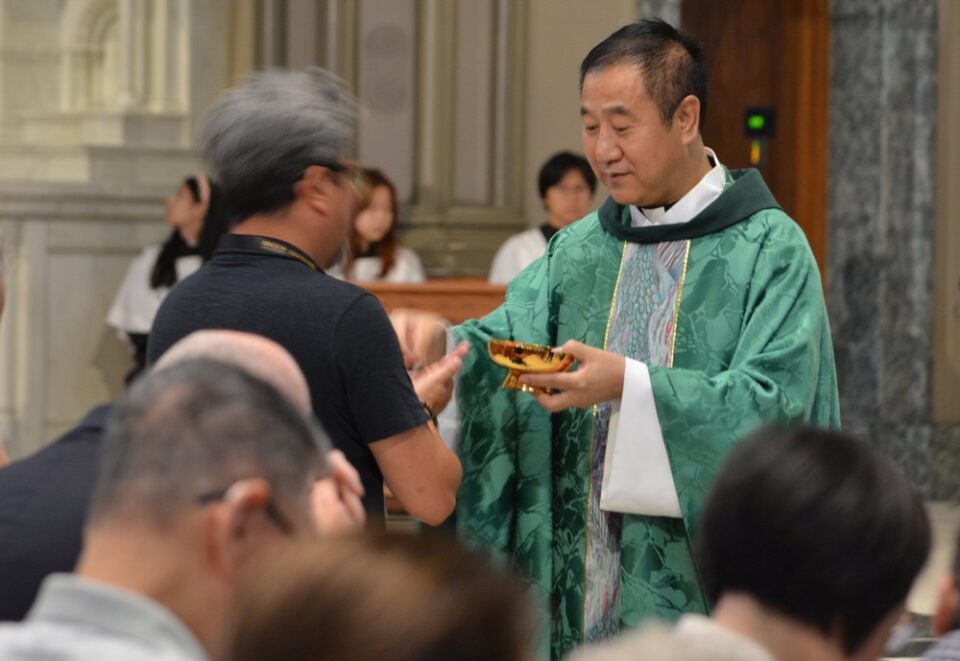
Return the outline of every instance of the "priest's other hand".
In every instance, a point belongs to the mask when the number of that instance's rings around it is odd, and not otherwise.
[[[468,353],[470,346],[468,342],[461,342],[451,352],[440,359],[410,374],[414,388],[419,398],[436,414],[443,410],[448,404],[453,392],[454,378],[462,366],[462,359]]]
[[[427,366],[443,358],[446,345],[446,321],[435,313],[412,309],[396,308],[390,314],[390,319],[398,337],[407,369],[412,369],[415,365]]]
[[[311,496],[311,507],[315,526],[321,535],[332,535],[360,530],[367,519],[362,502],[364,491],[359,475],[340,450],[331,450],[326,457],[330,468],[330,476],[315,481]]]
[[[625,370],[625,357],[589,346],[577,341],[570,340],[554,350],[572,355],[579,362],[576,371],[551,374],[524,374],[520,380],[529,385],[550,388],[560,391],[555,394],[534,393],[534,397],[547,411],[554,412],[573,407],[585,408],[600,402],[620,399],[622,395]]]

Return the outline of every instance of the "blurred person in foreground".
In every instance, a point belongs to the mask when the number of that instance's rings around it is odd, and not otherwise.
[[[225,93],[206,115],[201,134],[202,151],[215,177],[222,185],[235,223],[205,267],[172,290],[157,314],[148,345],[148,364],[156,361],[178,339],[198,329],[221,328],[251,332],[273,339],[291,353],[308,381],[314,412],[334,443],[359,472],[364,488],[364,505],[374,525],[383,525],[385,482],[410,515],[429,524],[440,524],[452,511],[461,477],[460,462],[439,437],[431,418],[446,406],[466,345],[410,378],[407,372],[396,335],[380,302],[366,290],[325,274],[345,245],[363,179],[355,164],[347,160],[357,121],[356,103],[338,78],[320,69],[266,71],[255,75],[244,85]]]
[[[532,658],[533,619],[527,596],[518,580],[492,567],[486,559],[455,544],[452,539],[384,533],[303,545],[278,558],[244,587],[231,640],[220,656],[221,661],[272,661],[276,659],[364,661],[525,661]]]
[[[927,650],[923,657],[924,661],[960,661],[960,539],[958,539],[953,562],[951,570],[942,577],[937,592],[937,602],[931,621],[933,631],[940,639]]]
[[[93,408],[78,425],[44,448],[0,470],[0,533],[0,585],[0,620],[20,620],[26,615],[44,578],[51,573],[72,571],[81,552],[84,524],[96,474],[96,469],[106,423],[112,408],[108,403]],[[268,339],[246,333],[218,330],[193,333],[176,344],[154,368],[163,369],[191,359],[206,358],[229,363],[269,383],[286,396],[305,415],[310,415],[310,398],[306,383],[295,362],[283,348]],[[358,476],[339,451],[332,451],[326,456],[331,468],[331,478],[318,480],[313,490],[318,523],[325,534],[361,526],[364,518],[361,501],[362,489]]]
[[[326,472],[326,440],[308,418],[272,386],[228,364],[199,358],[155,372],[138,381],[112,411],[103,442],[98,478],[84,532],[84,548],[74,575],[54,574],[46,579],[25,622],[0,626],[0,658],[7,659],[205,659],[218,644],[241,576],[294,538],[316,534],[310,499],[315,479]]]
[[[930,550],[930,528],[922,501],[893,462],[864,443],[839,433],[798,427],[760,430],[734,447],[712,486],[700,520],[696,554],[707,595],[713,605],[711,618],[687,613],[672,630],[652,624],[611,643],[579,652],[570,661],[613,661],[647,658],[692,661],[865,661],[882,655],[892,627],[903,613],[908,593]],[[667,650],[662,657],[653,651]]]

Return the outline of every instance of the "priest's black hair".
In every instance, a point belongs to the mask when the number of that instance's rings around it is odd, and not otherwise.
[[[838,633],[847,655],[859,650],[882,621],[902,605],[930,550],[930,529],[923,502],[893,462],[863,442],[837,432],[802,427],[762,429],[735,446],[714,481],[700,517],[695,551],[700,577],[708,599],[715,603],[725,594],[744,593],[779,614],[804,623],[828,636]]]
[[[616,64],[631,63],[641,69],[647,93],[657,105],[665,123],[670,122],[683,99],[689,95],[695,96],[700,102],[699,128],[702,132],[707,104],[707,74],[703,48],[699,41],[692,36],[682,32],[661,19],[644,19],[625,26],[612,34],[592,49],[584,59],[580,68],[580,89],[588,74]]]

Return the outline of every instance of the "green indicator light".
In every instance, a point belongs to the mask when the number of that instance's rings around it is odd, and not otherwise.
[[[757,114],[748,116],[747,124],[749,129],[757,131],[763,129],[765,125],[765,118],[761,115],[755,115]]]

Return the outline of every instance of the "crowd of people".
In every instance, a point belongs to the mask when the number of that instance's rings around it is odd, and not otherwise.
[[[584,153],[555,155],[540,169],[539,186],[548,222],[507,242],[497,257],[490,280],[509,281],[504,304],[486,317],[453,327],[428,312],[385,310],[357,280],[419,281],[425,276],[418,259],[397,243],[398,192],[385,175],[349,161],[359,108],[341,80],[319,69],[267,71],[223,95],[205,116],[200,144],[210,175],[190,176],[167,203],[168,241],[144,251],[129,271],[109,320],[134,346],[139,371],[120,400],[96,407],[75,428],[38,452],[0,470],[0,621],[0,659],[340,660],[719,659],[762,661],[873,659],[882,655],[932,543],[924,504],[893,462],[860,440],[841,434],[831,336],[817,266],[802,232],[777,203],[756,170],[728,170],[702,140],[707,76],[700,44],[661,21],[645,19],[616,31],[587,54],[580,71]],[[526,392],[502,389],[503,371],[485,357],[490,338],[553,346],[577,360],[569,372],[523,376]],[[957,658],[957,575],[945,581],[934,625],[945,636],[929,658]],[[385,488],[423,528],[420,535],[385,531]],[[456,441],[439,437],[436,419],[456,399]],[[599,210],[588,211],[598,178],[611,194]],[[429,529],[452,520],[457,536]]]

